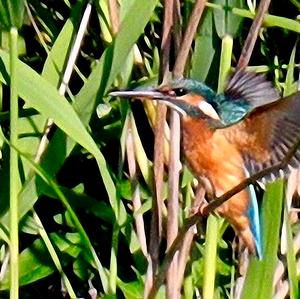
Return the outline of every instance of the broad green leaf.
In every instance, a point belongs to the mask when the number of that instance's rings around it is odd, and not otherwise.
[[[17,79],[18,89],[21,98],[24,99],[27,105],[34,108],[47,118],[52,118],[57,126],[64,131],[71,138],[77,142],[93,154],[98,164],[110,201],[111,204],[115,211],[118,211],[116,199],[116,192],[114,184],[110,176],[105,160],[97,146],[86,130],[75,111],[65,98],[59,95],[55,87],[25,64],[19,61],[17,66],[19,75]],[[4,83],[8,83],[9,69],[9,57],[7,53],[3,51],[0,51],[1,62],[0,71],[1,71],[0,80]]]
[[[38,239],[29,247],[28,247],[20,253],[19,262],[20,268],[20,272],[19,277],[21,287],[22,286],[32,283],[48,276],[56,270],[54,265],[48,253],[43,241]],[[9,272],[6,272],[5,278],[2,282],[1,280],[0,289],[5,290],[9,289],[9,282],[8,280],[9,276]]]
[[[217,9],[213,11],[214,17],[214,21],[217,33],[218,34],[220,38],[222,38],[227,34],[232,35],[230,36],[234,37],[238,34],[242,20],[242,18],[238,16],[233,14],[231,10],[228,9],[228,7],[243,8],[243,5],[244,1],[240,0],[216,0],[213,2],[222,6],[222,9]]]
[[[53,84],[54,87],[58,88],[60,83],[68,55],[71,47],[71,43],[73,39],[73,35],[75,30],[71,19],[68,19],[65,24],[50,51],[45,62],[42,73],[43,77]]]
[[[209,71],[215,55],[216,49],[215,50],[216,44],[216,37],[217,39],[216,33],[214,29],[213,22],[213,14],[211,10],[207,10],[202,22],[199,32],[195,40],[195,49],[194,53],[192,57],[192,62],[191,77],[204,82],[207,77]]]

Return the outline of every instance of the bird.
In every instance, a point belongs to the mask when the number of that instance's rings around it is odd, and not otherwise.
[[[281,97],[280,93],[264,75],[238,69],[230,77],[223,93],[217,93],[204,83],[193,79],[182,78],[171,80],[166,84],[153,88],[139,88],[131,90],[112,91],[109,96],[139,99],[148,99],[160,101],[174,109],[181,115],[182,130],[182,149],[188,166],[196,177],[204,184],[210,197],[219,197],[236,186],[247,178],[252,176],[261,171],[272,167],[273,171],[267,173],[262,180],[263,185],[282,177],[287,177],[292,168],[298,167],[300,160],[300,95],[299,91],[287,97]],[[237,193],[217,208],[217,212],[229,221],[243,245],[250,253],[262,258],[263,254],[258,204],[253,184]]]

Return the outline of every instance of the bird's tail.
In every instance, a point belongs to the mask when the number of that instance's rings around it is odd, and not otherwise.
[[[259,259],[262,259],[263,255],[262,244],[261,232],[260,223],[259,211],[257,199],[255,191],[253,185],[249,185],[248,190],[250,199],[247,213],[249,218],[250,225],[250,229],[252,233],[256,249],[257,255]]]

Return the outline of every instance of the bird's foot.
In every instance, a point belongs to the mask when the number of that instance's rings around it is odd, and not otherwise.
[[[198,205],[198,209],[197,214],[202,216],[204,217],[206,217],[210,214],[208,213],[207,212],[207,206],[210,204],[205,200],[199,207]]]
[[[203,200],[200,204],[196,205],[193,205],[190,209],[190,215],[192,216],[196,215],[203,216],[202,212],[204,207],[208,206],[207,205],[207,204],[206,200]]]

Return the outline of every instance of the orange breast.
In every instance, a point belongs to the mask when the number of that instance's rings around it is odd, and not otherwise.
[[[233,182],[234,186],[242,180],[243,180],[245,176],[243,166],[243,161],[239,151],[226,137],[222,130],[213,130],[207,126],[203,119],[185,118],[183,121],[183,137],[182,135],[183,148],[186,159],[193,172],[198,176],[204,176],[209,179],[210,179],[217,191],[220,183],[217,177],[222,177],[222,181]],[[227,191],[228,188],[224,188],[221,183],[220,188],[223,191]],[[230,189],[233,186],[229,186]]]
[[[208,179],[216,196],[220,196],[234,187],[245,179],[245,174],[242,157],[239,151],[226,137],[222,130],[213,130],[208,127],[204,120],[189,118],[183,119],[182,130],[182,141],[184,153],[189,166],[196,176]],[[249,224],[249,220],[247,216],[247,212],[249,201],[248,191],[244,190],[234,196],[218,208],[218,212],[228,219],[242,239],[246,245],[251,251],[255,252],[255,248]]]

